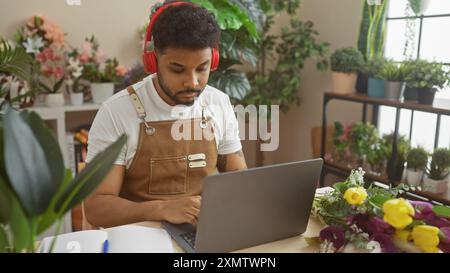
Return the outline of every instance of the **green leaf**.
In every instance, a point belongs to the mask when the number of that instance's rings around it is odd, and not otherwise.
[[[95,156],[94,158],[86,167],[67,187],[57,202],[55,208],[58,213],[64,213],[66,212],[86,198],[103,180],[105,176],[109,173],[122,148],[126,142],[127,136],[123,134],[118,140],[103,151]]]
[[[17,47],[13,48],[7,41],[1,40],[0,43],[0,71],[10,73],[19,77],[27,81],[30,77],[30,73],[32,60],[30,56],[25,51],[22,47]]]
[[[346,182],[338,182],[340,183],[335,183],[333,186],[333,188],[342,193],[343,195],[345,192],[348,188],[346,184],[344,183]]]
[[[432,210],[438,216],[443,217],[450,218],[450,208],[446,206],[440,205],[436,206],[434,206]]]
[[[0,223],[7,223],[10,218],[11,206],[12,201],[11,198],[12,193],[6,181],[0,175]]]
[[[65,175],[65,169],[63,157],[58,143],[53,134],[47,126],[46,128],[44,121],[35,112],[21,111],[21,117],[27,122],[40,144],[40,145],[45,152],[46,161],[50,170],[53,184],[57,187],[62,183]]]
[[[52,91],[52,93],[57,93],[61,87],[65,80],[65,79],[64,75],[55,85]]]
[[[39,216],[37,223],[37,236],[49,228],[53,223],[65,215],[62,213],[58,213],[55,208],[57,202],[65,191],[71,181],[72,181],[73,177],[72,171],[70,169],[66,169],[65,173],[65,177],[59,188],[57,193],[53,197],[51,202],[49,206],[45,212]]]
[[[5,249],[9,246],[8,241],[7,235],[3,227],[3,226],[0,225],[0,253],[4,253],[8,251]]]
[[[211,85],[223,91],[227,94],[233,99],[242,100],[250,91],[251,87],[249,82],[244,72],[239,71],[232,69],[229,69],[221,71],[217,71],[212,74],[210,78],[210,85]]]
[[[377,207],[382,208],[384,203],[390,199],[392,199],[392,197],[388,195],[384,194],[377,194],[370,198],[369,201],[370,202],[376,205]]]
[[[6,170],[12,187],[18,196],[21,203],[27,212],[31,215],[38,215],[46,209],[53,195],[57,191],[57,186],[52,181],[51,173],[48,166],[44,152],[39,142],[26,122],[20,116],[17,112],[10,107],[7,107],[4,123],[5,129],[4,135],[5,141],[5,148],[4,153]]]

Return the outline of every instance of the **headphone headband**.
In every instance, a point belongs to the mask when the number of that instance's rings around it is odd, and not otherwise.
[[[153,25],[158,17],[160,16],[163,11],[170,7],[175,6],[183,5],[187,4],[188,5],[193,5],[191,4],[193,3],[189,2],[177,1],[179,2],[174,2],[164,5],[163,5],[155,11],[155,13],[151,15],[151,18],[146,30],[146,34],[144,44],[144,52],[148,51],[147,50],[147,43],[152,41],[152,31]]]

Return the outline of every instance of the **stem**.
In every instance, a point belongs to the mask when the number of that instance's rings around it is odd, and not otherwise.
[[[35,218],[33,216],[30,220],[31,232],[31,236],[30,245],[28,251],[32,251],[30,252],[35,253],[35,244],[37,228],[37,222]]]
[[[61,227],[63,225],[61,225],[63,221],[62,219],[64,219],[64,216],[58,220],[57,221],[57,226],[56,233],[52,240],[51,247],[50,245],[49,253],[53,253],[54,248],[56,243],[57,237],[60,233]]]

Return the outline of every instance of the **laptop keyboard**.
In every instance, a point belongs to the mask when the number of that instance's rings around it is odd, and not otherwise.
[[[180,234],[180,237],[184,240],[193,248],[194,248],[195,244],[196,232],[188,232]]]

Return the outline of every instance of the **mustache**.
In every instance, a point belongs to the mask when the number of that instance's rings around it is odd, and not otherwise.
[[[175,94],[177,95],[188,94],[196,93],[199,94],[203,91],[202,90],[196,89],[187,89],[179,91]]]

